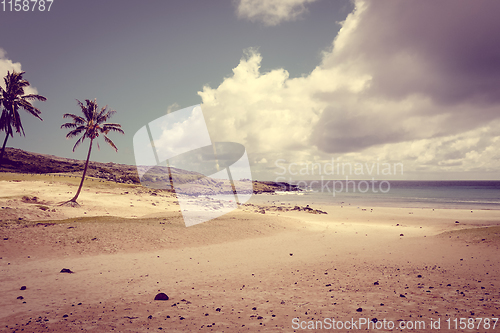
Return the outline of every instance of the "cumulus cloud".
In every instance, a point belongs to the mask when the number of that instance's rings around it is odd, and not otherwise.
[[[305,4],[313,2],[317,0],[240,0],[236,10],[239,17],[247,19],[253,22],[256,21],[260,21],[269,26],[274,26],[284,21],[292,21],[298,19],[306,10]]]
[[[202,111],[199,106],[194,108],[187,108],[164,116],[159,118],[149,124],[151,133],[159,160],[164,161],[178,155],[209,145],[211,142],[209,134],[207,130]]]
[[[17,73],[21,71],[21,63],[17,62],[13,62],[13,61],[7,58],[7,54],[6,51],[1,48],[0,49],[0,75],[2,75],[2,77],[6,75],[8,71],[12,72],[14,69]]]
[[[7,58],[7,54],[6,51],[1,48],[0,49],[0,87],[1,85],[4,89],[5,88],[5,84],[3,79],[7,74],[8,72],[17,71],[15,72],[20,72],[22,71],[21,67],[21,63],[17,62],[13,62],[13,61]],[[26,88],[25,89],[25,94],[38,94],[38,93],[35,87],[30,86]],[[26,76],[25,74],[25,78],[26,80]]]
[[[239,142],[245,145],[257,167],[262,167],[262,163],[255,163],[265,158],[270,162],[283,157],[288,161],[315,161],[337,156],[358,160],[380,158],[404,161],[417,169],[435,170],[489,168],[498,167],[500,162],[496,154],[489,154],[499,146],[498,124],[500,116],[500,47],[495,38],[500,32],[500,23],[494,15],[500,10],[500,2],[460,2],[452,1],[428,2],[416,1],[394,2],[377,2],[357,0],[353,11],[344,22],[330,49],[324,52],[320,63],[309,75],[291,79],[285,69],[276,69],[266,73],[260,72],[261,54],[250,50],[233,71],[233,75],[227,78],[217,88],[206,87],[199,93],[203,100],[203,109],[207,111],[211,134],[219,139]]]
[[[299,150],[308,148],[311,125],[317,122],[319,113],[314,112],[314,103],[309,99],[304,97],[303,84],[294,84],[295,80],[290,80],[288,72],[282,69],[276,70],[266,73],[260,73],[261,55],[250,49],[238,66],[233,69],[233,76],[226,79],[216,90],[206,86],[199,94],[203,100],[203,108],[210,134],[214,141],[223,141],[227,140],[241,143],[252,148],[253,151],[270,152],[277,150]]]
[[[500,9],[500,4],[487,2],[482,7],[466,2],[443,1],[435,4],[418,1],[396,2],[368,2],[358,1],[354,12],[349,15],[333,44],[331,52],[325,52],[322,62],[311,75],[311,81],[328,73],[341,73],[343,83],[357,79],[362,87],[359,91],[350,94],[340,87],[333,87],[327,91],[320,92],[317,97],[329,103],[316,127],[313,142],[327,152],[364,149],[373,145],[433,137],[456,133],[483,125],[498,117],[500,92],[500,66],[488,59],[500,59],[500,49],[493,36],[500,31],[500,24],[490,12]]]

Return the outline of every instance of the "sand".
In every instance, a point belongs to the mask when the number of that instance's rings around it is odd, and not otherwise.
[[[377,331],[401,331],[398,325],[405,325],[417,332],[434,332],[437,320],[444,331],[499,331],[500,326],[467,330],[454,329],[455,319],[466,318],[495,318],[500,317],[498,251],[500,231],[500,210],[452,210],[335,206],[311,207],[327,211],[327,215],[267,210],[265,214],[256,213],[254,207],[246,206],[214,220],[186,228],[174,196],[166,192],[154,192],[136,186],[94,181],[87,182],[79,200],[81,208],[61,207],[56,204],[72,197],[78,183],[78,178],[3,175],[0,185],[0,297],[0,331],[49,332],[93,331],[98,332],[162,332],[293,332],[308,331],[300,328],[327,328],[333,318],[344,326],[336,331],[347,331],[344,325],[359,327],[364,321],[387,326]],[[155,301],[155,295],[160,292],[167,293],[169,300]],[[64,267],[75,273],[59,273]],[[23,198],[38,197],[35,202]],[[395,326],[392,330],[386,327],[392,322]]]

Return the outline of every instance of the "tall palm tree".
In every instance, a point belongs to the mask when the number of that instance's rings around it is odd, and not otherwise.
[[[68,204],[72,206],[78,206],[77,199],[81,191],[87,170],[92,148],[93,142],[96,139],[102,134],[104,136],[104,140],[116,151],[118,150],[114,143],[106,135],[111,131],[119,132],[123,134],[125,132],[121,129],[121,125],[116,123],[105,123],[116,111],[112,110],[108,110],[107,106],[103,107],[99,112],[96,99],[93,100],[95,101],[85,100],[86,104],[84,104],[78,100],[77,101],[85,117],[78,116],[73,114],[64,114],[62,118],[70,118],[73,120],[60,126],[63,128],[67,128],[72,130],[66,135],[66,138],[72,138],[83,133],[83,134],[76,142],[73,148],[73,152],[86,138],[90,139],[90,144],[82,178],[78,189],[74,197],[61,204]]]
[[[5,85],[5,89],[0,86],[0,106],[4,106],[0,118],[0,130],[4,131],[6,134],[0,155],[0,163],[1,165],[9,135],[13,138],[13,127],[17,133],[25,135],[25,133],[20,119],[19,110],[20,108],[25,110],[32,115],[42,120],[40,116],[41,111],[30,103],[30,100],[46,101],[46,98],[40,95],[32,94],[25,95],[24,89],[30,85],[28,81],[22,78],[25,72],[17,72],[13,71],[12,73],[8,72],[4,79]]]

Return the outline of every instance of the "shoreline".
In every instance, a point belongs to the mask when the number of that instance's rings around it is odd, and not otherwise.
[[[338,198],[339,202],[333,203],[329,203],[325,202],[323,197],[321,202],[311,200],[307,201],[308,196],[306,192],[302,195],[298,194],[302,200],[292,200],[296,194],[292,193],[283,194],[267,193],[255,194],[253,195],[258,197],[249,201],[254,204],[260,204],[264,201],[266,197],[272,198],[276,198],[277,200],[268,199],[267,202],[273,201],[274,202],[286,202],[298,205],[309,204],[313,204],[320,207],[325,206],[335,206],[339,207],[341,206],[364,207],[393,208],[418,209],[444,209],[472,211],[481,211],[485,210],[500,211],[500,207],[498,208],[470,207],[478,204],[473,204],[467,208],[467,204],[453,204],[456,207],[449,207],[451,204],[447,205],[443,203],[436,204],[433,206],[423,206],[423,203],[413,205],[409,202],[389,202],[380,200],[376,201],[367,200],[358,202],[349,202],[349,197]],[[483,202],[478,205],[488,205]],[[498,206],[500,205],[491,203],[490,205]],[[359,197],[354,199],[359,200]]]

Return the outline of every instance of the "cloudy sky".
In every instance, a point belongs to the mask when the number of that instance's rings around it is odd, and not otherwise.
[[[133,136],[141,127],[171,111],[201,104],[211,141],[236,141],[246,147],[254,179],[275,179],[285,166],[291,165],[291,172],[299,172],[304,165],[335,163],[359,163],[363,165],[403,163],[405,174],[383,175],[393,179],[500,179],[500,20],[500,1],[338,1],[316,0],[162,1],[146,0],[126,3],[116,0],[54,1],[49,11],[12,12],[7,9],[0,13],[0,75],[12,69],[27,71],[25,77],[47,101],[35,104],[42,112],[43,123],[27,114],[22,115],[27,137],[10,138],[8,146],[71,158],[85,159],[88,145],[83,144],[73,153],[74,141],[64,139],[66,132],[60,129],[63,113],[80,113],[76,100],[92,99],[117,111],[112,120],[122,124],[126,135],[110,134],[119,149],[117,154],[102,141],[100,151],[94,150],[91,158],[96,161],[135,164]],[[319,178],[317,174],[296,175],[302,178]]]

